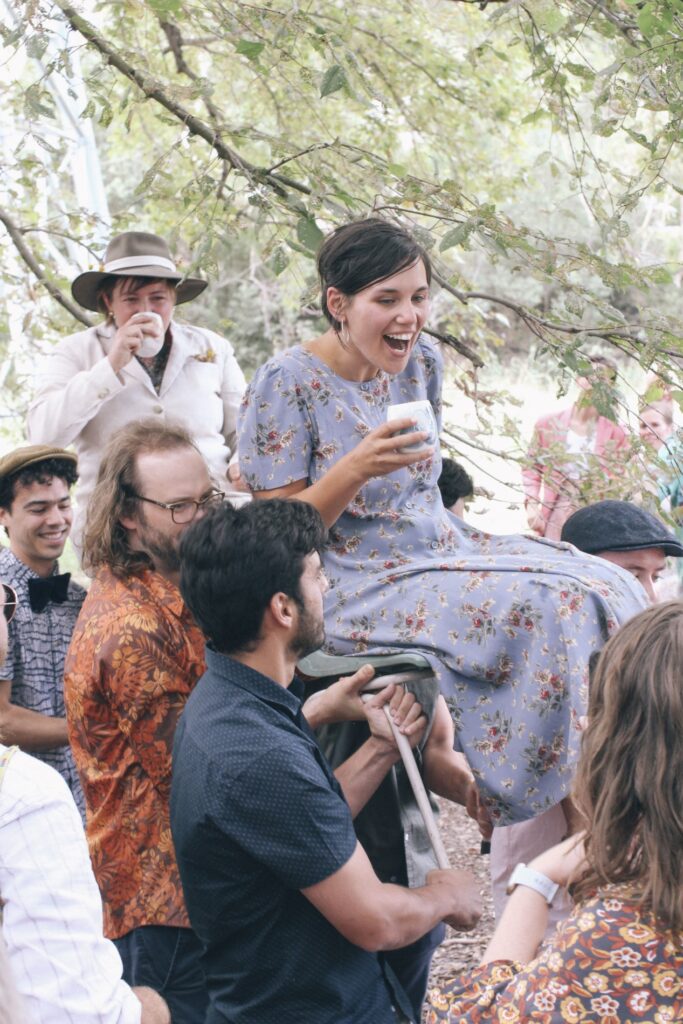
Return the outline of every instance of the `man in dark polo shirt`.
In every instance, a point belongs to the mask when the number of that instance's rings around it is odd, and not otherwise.
[[[401,705],[390,687],[368,703],[372,738],[333,774],[323,757],[290,686],[297,660],[323,643],[323,595],[328,586],[319,560],[326,533],[316,510],[305,502],[270,500],[235,509],[225,506],[214,509],[187,530],[182,542],[181,588],[185,601],[208,638],[207,670],[189,699],[176,733],[171,804],[173,837],[190,919],[204,949],[203,964],[212,1001],[206,1024],[392,1024],[413,1020],[403,994],[374,951],[407,945],[442,920],[461,928],[473,927],[479,915],[479,901],[473,876],[457,871],[431,871],[425,886],[412,890],[379,881],[355,835],[352,820],[398,756],[383,722],[382,704],[391,699],[400,718]]]

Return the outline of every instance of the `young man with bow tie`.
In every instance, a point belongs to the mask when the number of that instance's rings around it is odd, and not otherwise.
[[[17,745],[58,770],[69,787],[80,812],[84,818],[84,798],[68,740],[63,693],[65,656],[86,591],[70,579],[69,573],[59,574],[58,563],[71,529],[72,515],[70,491],[77,478],[77,459],[73,453],[48,445],[23,446],[0,458],[0,524],[8,535],[9,547],[0,547],[0,577],[14,588],[18,597],[18,610],[10,626],[8,656],[0,674],[0,744]]]

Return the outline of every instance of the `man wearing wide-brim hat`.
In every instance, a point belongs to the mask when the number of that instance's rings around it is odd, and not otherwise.
[[[103,446],[114,431],[134,420],[152,416],[162,422],[177,421],[192,433],[214,476],[216,485],[234,499],[245,500],[233,490],[226,472],[236,444],[236,418],[245,382],[230,342],[211,331],[174,320],[175,306],[198,297],[208,284],[200,278],[184,277],[174,262],[165,240],[151,233],[132,231],[117,235],[108,245],[101,268],[79,274],[72,283],[72,295],[83,307],[104,314],[104,321],[61,340],[39,363],[35,381],[35,397],[29,408],[28,429],[31,442],[74,446],[79,458],[80,484],[77,493],[78,507],[74,523],[74,540],[78,546],[88,499],[94,486]]]

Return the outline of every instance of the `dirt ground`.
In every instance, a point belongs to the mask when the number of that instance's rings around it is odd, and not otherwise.
[[[434,956],[429,984],[435,984],[462,972],[467,971],[478,964],[493,930],[494,921],[488,867],[488,857],[480,854],[480,837],[478,829],[462,808],[447,801],[442,801],[439,821],[441,833],[452,866],[471,870],[480,881],[484,908],[481,920],[473,933],[460,933],[449,929],[445,940]]]

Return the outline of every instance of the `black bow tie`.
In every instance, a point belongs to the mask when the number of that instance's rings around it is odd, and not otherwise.
[[[64,603],[68,595],[68,586],[70,579],[70,573],[55,575],[45,578],[30,578],[28,582],[29,600],[32,611],[41,612],[45,609],[50,601],[57,603]]]

